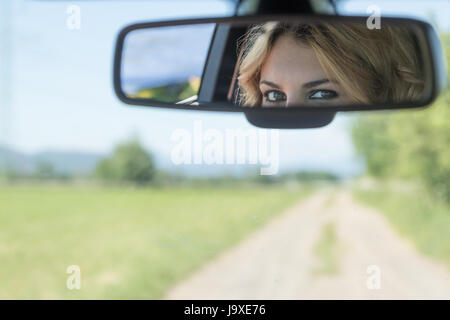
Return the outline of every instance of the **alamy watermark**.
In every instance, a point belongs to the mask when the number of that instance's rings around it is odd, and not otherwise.
[[[71,265],[67,267],[66,272],[66,273],[71,275],[67,278],[66,284],[66,287],[70,290],[80,290],[81,286],[81,271],[79,266],[77,265]]]
[[[367,276],[366,285],[369,290],[377,290],[381,289],[381,269],[379,266],[375,265],[370,265],[366,267],[366,272]]]
[[[76,5],[69,5],[66,10],[66,11],[67,16],[66,25],[69,30],[80,30],[81,28],[81,10],[80,6]]]
[[[375,5],[371,5],[367,7],[366,12],[366,13],[371,15],[366,19],[366,25],[369,30],[377,29],[381,29],[381,10],[379,6]]]
[[[193,130],[181,129],[176,129],[171,136],[171,140],[175,143],[172,148],[171,155],[172,162],[176,165],[200,165],[204,164],[209,165],[232,165],[236,164],[241,165],[247,164],[252,165],[260,165],[260,175],[274,175],[278,173],[279,165],[279,130],[253,129],[227,129],[223,130],[213,129],[204,129],[203,124],[201,120],[194,121]]]

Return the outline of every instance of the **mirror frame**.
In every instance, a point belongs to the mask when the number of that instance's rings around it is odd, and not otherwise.
[[[393,25],[405,26],[417,28],[418,44],[423,53],[424,69],[426,81],[430,83],[425,92],[427,98],[422,101],[403,103],[377,104],[371,105],[355,105],[323,106],[319,107],[311,106],[283,108],[242,107],[223,102],[204,103],[200,105],[188,105],[162,102],[148,99],[130,98],[123,92],[121,82],[121,68],[123,47],[126,36],[131,32],[136,30],[163,27],[202,24],[232,24],[239,25],[256,24],[265,22],[282,20],[289,22],[295,22],[301,20],[307,23],[343,23],[347,22],[366,23],[368,16],[363,16],[308,15],[302,14],[298,15],[259,15],[173,20],[154,22],[145,22],[128,25],[121,30],[117,38],[115,48],[113,78],[114,89],[117,96],[125,104],[187,110],[233,112],[241,112],[255,115],[256,113],[279,114],[280,119],[285,117],[281,115],[280,111],[289,118],[296,114],[317,112],[332,115],[330,123],[335,112],[381,110],[421,108],[431,104],[446,86],[446,69],[439,37],[433,27],[427,22],[410,18],[390,17],[381,17],[381,24],[386,23]],[[202,80],[209,71],[208,63],[212,50],[210,46],[202,76]],[[201,85],[199,91],[204,90],[205,86]],[[206,87],[213,88],[210,84]]]

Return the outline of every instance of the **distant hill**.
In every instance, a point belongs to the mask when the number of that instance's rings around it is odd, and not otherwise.
[[[33,153],[30,154],[18,152],[5,147],[0,147],[0,170],[8,167],[12,168],[16,171],[23,173],[29,173],[33,172],[39,163],[47,163],[51,164],[56,172],[73,175],[90,173],[95,167],[97,163],[104,155],[99,154],[80,152],[69,152],[49,151]]]

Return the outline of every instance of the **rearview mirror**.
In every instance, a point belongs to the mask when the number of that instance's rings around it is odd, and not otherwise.
[[[372,28],[364,17],[314,16],[264,16],[260,17],[238,17],[143,23],[128,26],[120,32],[117,42],[115,59],[114,82],[117,95],[125,103],[139,105],[200,110],[264,112],[273,109],[331,112],[344,111],[422,107],[431,103],[445,84],[445,70],[439,41],[435,31],[429,24],[416,20],[400,18],[382,18],[380,28]]]

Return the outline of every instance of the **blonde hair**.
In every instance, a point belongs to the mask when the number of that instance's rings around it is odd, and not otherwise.
[[[304,24],[269,22],[264,24],[252,26],[238,46],[241,51],[241,58],[239,63],[238,90],[237,100],[239,104],[247,106],[261,105],[262,97],[259,86],[261,68],[268,56],[278,37],[282,35],[290,35],[313,49],[322,67],[329,77],[333,78],[339,82],[347,94],[357,103],[373,103],[402,102],[420,99],[424,86],[420,57],[416,54],[417,50],[413,35],[407,30],[400,27],[384,26],[380,29],[369,30],[366,26],[353,23],[340,23],[336,25],[326,24]]]

